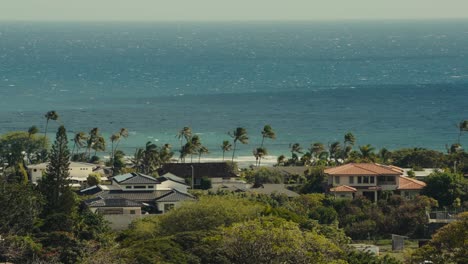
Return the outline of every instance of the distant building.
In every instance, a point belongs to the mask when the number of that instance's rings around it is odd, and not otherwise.
[[[120,229],[125,228],[133,220],[147,214],[161,214],[179,206],[184,201],[193,201],[197,199],[186,191],[188,186],[179,181],[177,176],[171,175],[167,175],[164,177],[158,178],[138,173],[130,173],[112,177],[112,185],[98,185],[78,191],[79,195],[87,195],[93,197],[84,202],[93,212],[99,212],[103,214],[107,220],[111,222],[111,226],[115,229]]]
[[[328,175],[328,183],[330,187],[329,191],[337,197],[346,198],[351,198],[360,195],[367,197],[370,201],[377,201],[380,193],[384,191],[390,191],[396,194],[400,194],[408,198],[411,198],[419,194],[426,184],[423,182],[403,176],[403,170],[397,167],[371,163],[352,163],[327,169],[323,172]]]
[[[88,175],[93,172],[100,167],[96,164],[87,163],[79,162],[70,162],[69,169],[70,179],[72,183],[79,184],[86,182]],[[43,175],[46,171],[49,162],[37,164],[31,165],[27,165],[27,169],[30,179],[33,184],[37,184],[37,181],[42,178]]]
[[[236,169],[231,163],[223,162],[212,162],[210,163],[170,163],[164,164],[160,170],[158,170],[159,175],[165,175],[166,173],[170,173],[178,176],[187,180],[191,183],[192,177],[193,175],[194,187],[201,185],[201,179],[205,177],[211,180],[212,184],[216,184],[237,182],[240,178]]]

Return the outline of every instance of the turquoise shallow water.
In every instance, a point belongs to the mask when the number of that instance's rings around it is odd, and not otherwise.
[[[424,147],[442,150],[457,139],[456,123],[468,117],[468,21],[415,22],[263,23],[220,23],[216,24],[192,23],[133,24],[49,23],[0,23],[0,133],[13,130],[24,130],[33,125],[45,128],[44,112],[54,109],[59,112],[62,121],[70,132],[85,131],[98,126],[106,136],[122,127],[130,129],[130,137],[120,145],[128,155],[149,140],[162,144],[180,145],[174,136],[180,128],[188,125],[199,134],[213,156],[220,156],[219,145],[228,137],[227,132],[238,126],[247,127],[252,144],[240,146],[239,155],[250,155],[254,146],[261,142],[260,131],[264,124],[271,124],[279,137],[274,141],[267,141],[266,145],[272,155],[286,154],[290,143],[298,142],[305,146],[317,141],[325,143],[340,140],[345,132],[352,131],[361,145],[369,143],[379,148]],[[58,126],[52,122],[49,132]],[[461,142],[468,144],[468,135]]]

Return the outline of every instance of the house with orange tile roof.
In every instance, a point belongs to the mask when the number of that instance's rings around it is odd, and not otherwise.
[[[377,201],[380,193],[386,191],[390,191],[398,194],[402,194],[408,198],[413,197],[418,194],[421,189],[426,185],[423,182],[409,178],[403,176],[403,170],[398,167],[372,163],[351,163],[340,166],[326,169],[324,172],[328,175],[328,183],[330,187],[330,192],[337,197],[350,198],[359,195],[364,196],[373,201]]]

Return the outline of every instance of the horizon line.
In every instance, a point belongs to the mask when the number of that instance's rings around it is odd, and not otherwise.
[[[77,23],[295,23],[318,22],[426,22],[449,21],[468,21],[468,17],[455,17],[451,18],[353,18],[331,19],[281,19],[277,20],[271,19],[232,20],[200,20],[192,19],[170,20],[121,20],[105,19],[101,20],[97,19],[85,20],[81,20],[41,19],[0,19],[0,23]]]

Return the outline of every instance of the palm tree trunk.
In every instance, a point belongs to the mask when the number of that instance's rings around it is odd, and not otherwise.
[[[262,148],[264,143],[265,135],[264,137],[263,135],[261,144],[260,148]]]
[[[199,152],[198,163],[200,163],[201,156],[201,152],[200,154]]]
[[[258,167],[260,167],[262,157],[259,157],[258,162]]]
[[[232,158],[232,162],[233,162],[235,154],[236,148],[236,141],[234,141],[234,145]]]
[[[222,160],[224,161],[225,155],[225,150],[223,150]]]
[[[70,157],[70,161],[72,159],[74,151],[76,146],[76,142],[74,142],[74,143]]]

